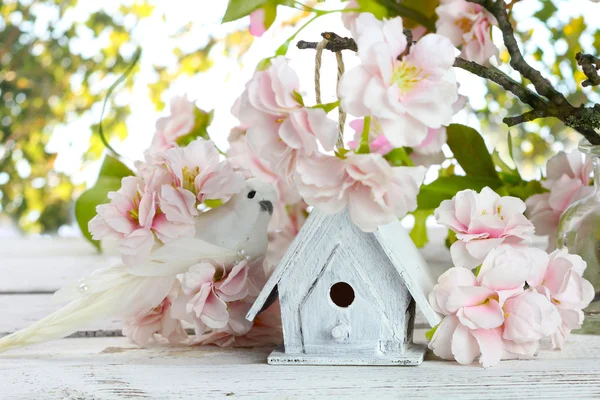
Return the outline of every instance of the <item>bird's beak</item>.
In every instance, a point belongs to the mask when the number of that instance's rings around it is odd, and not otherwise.
[[[271,201],[263,200],[258,202],[261,208],[261,211],[265,211],[272,215],[273,213],[274,208],[272,203]]]

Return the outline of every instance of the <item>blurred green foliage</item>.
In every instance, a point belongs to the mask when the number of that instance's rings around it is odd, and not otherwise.
[[[147,15],[150,10],[141,3],[129,8],[123,6],[118,14],[109,15],[101,11],[93,13],[84,22],[69,22],[68,14],[78,3],[74,0],[0,1],[0,211],[9,215],[21,229],[33,232],[53,232],[73,217],[73,192],[78,189],[71,182],[69,177],[54,171],[55,154],[49,153],[46,148],[53,130],[58,126],[74,120],[91,111],[92,107],[103,99],[105,91],[91,82],[114,81],[127,65],[130,55],[121,51],[123,45],[130,42],[128,25]],[[108,136],[126,137],[124,120],[130,107],[113,104],[105,126]],[[91,41],[105,35],[109,36],[105,46],[99,46],[99,51],[88,57],[84,51],[73,51],[73,43],[84,36]],[[83,158],[90,161],[99,158],[104,149],[97,135],[92,135],[89,149]]]

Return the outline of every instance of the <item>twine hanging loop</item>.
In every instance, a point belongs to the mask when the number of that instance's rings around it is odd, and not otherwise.
[[[327,39],[323,39],[316,45],[315,66],[315,95],[317,104],[322,104],[321,97],[321,87],[320,76],[322,56],[323,51],[326,47],[329,41]],[[337,145],[338,150],[344,148],[343,136],[346,117],[346,112],[342,109],[341,105],[338,106],[339,124],[339,129]],[[338,91],[341,78],[345,70],[341,51],[337,51],[335,52],[337,64],[337,73],[336,94]]]

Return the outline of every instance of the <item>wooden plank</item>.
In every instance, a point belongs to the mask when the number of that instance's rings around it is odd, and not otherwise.
[[[27,327],[36,321],[58,309],[60,305],[52,303],[52,295],[48,294],[26,294],[4,295],[0,294],[0,337],[5,335]],[[120,320],[114,318],[96,322],[87,327],[74,336],[90,336],[92,331],[96,331],[98,336],[110,336],[119,335],[122,325]],[[417,327],[424,327],[428,326],[421,312],[418,309],[415,321]]]
[[[476,365],[466,366],[438,360],[430,354],[422,365],[415,367],[270,366],[265,363],[272,348],[238,349],[221,349],[214,347],[173,347],[161,346],[140,350],[122,338],[69,339],[0,354],[0,388],[3,398],[18,399],[101,399],[105,400],[129,398],[171,399],[256,398],[378,398],[428,398],[495,399],[536,398],[579,399],[600,397],[600,336],[577,336],[570,337],[566,352],[545,350],[534,360],[505,361],[487,370]],[[423,339],[423,330],[417,336]]]
[[[0,263],[0,293],[54,292],[63,286],[87,276],[96,269],[108,266],[112,261],[107,257],[94,254],[90,255],[41,257],[28,257],[24,256],[5,259]]]
[[[94,270],[118,261],[118,257],[101,255],[88,243],[81,238],[68,238],[38,237],[36,238],[11,238],[0,241],[0,277],[0,293],[53,292],[66,284],[77,280],[90,274]]]
[[[98,254],[94,247],[83,239],[78,237],[70,238],[61,238],[49,236],[31,237],[3,238],[0,242],[0,254],[5,261],[8,258],[19,258],[24,256],[39,257],[68,256],[77,256]]]
[[[54,304],[52,300],[52,295],[48,294],[16,294],[12,295],[0,295],[0,337],[27,327],[36,321],[56,310],[60,307],[60,304]],[[114,319],[103,320],[95,322],[85,327],[78,333],[73,336],[110,336],[119,335],[122,326],[121,321]]]

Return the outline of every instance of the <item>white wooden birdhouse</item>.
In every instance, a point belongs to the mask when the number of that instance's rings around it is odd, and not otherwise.
[[[280,302],[284,340],[284,345],[271,353],[268,360],[269,364],[378,365],[417,365],[422,362],[426,347],[412,343],[412,336],[416,302],[431,326],[437,325],[441,319],[428,303],[427,296],[435,285],[426,263],[399,221],[381,227],[373,233],[364,233],[352,222],[347,211],[332,215],[326,215],[314,210],[261,292],[247,316],[250,321],[278,294]]]

